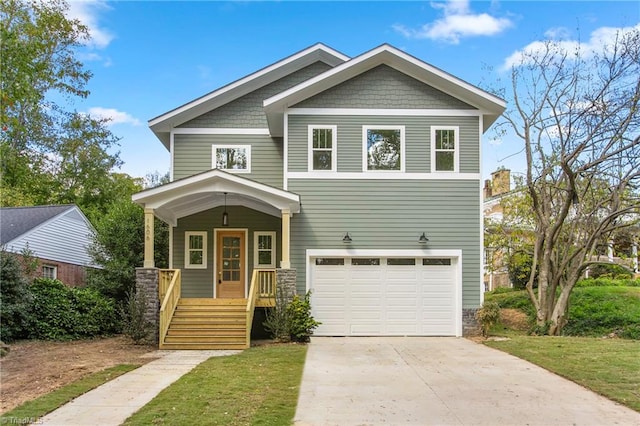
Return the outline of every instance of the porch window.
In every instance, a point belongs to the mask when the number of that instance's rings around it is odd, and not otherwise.
[[[207,265],[207,231],[195,231],[193,232],[185,232],[185,268],[194,269],[206,269]]]
[[[431,139],[432,143],[431,156],[431,168],[433,172],[458,172],[459,147],[458,136],[459,132],[458,127],[434,127],[431,128]]]
[[[336,171],[336,164],[337,160],[336,156],[337,126],[320,126],[314,125],[309,127],[309,171]]]
[[[251,172],[251,145],[213,145],[213,160],[212,168],[236,172]]]
[[[379,126],[375,127],[363,126],[363,171],[404,171],[405,156],[404,151],[404,126]]]
[[[53,265],[43,265],[42,268],[42,276],[43,278],[52,279],[57,279],[57,267]]]
[[[258,268],[275,268],[276,264],[276,232],[259,231],[254,233],[254,265]]]

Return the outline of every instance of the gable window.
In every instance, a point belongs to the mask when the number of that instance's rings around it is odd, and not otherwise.
[[[42,268],[42,276],[43,278],[52,279],[57,279],[57,267],[54,265],[43,265]]]
[[[312,125],[308,127],[309,137],[309,171],[336,171],[336,159],[337,126],[316,126]]]
[[[207,231],[195,231],[193,232],[185,232],[185,268],[196,269],[206,269],[207,265]]]
[[[404,171],[404,126],[379,126],[375,127],[363,126],[363,171]]]
[[[275,268],[276,264],[276,232],[268,232],[262,231],[254,233],[254,263],[257,268]]]
[[[236,172],[251,172],[251,147],[248,145],[213,145],[213,160],[212,168]]]
[[[432,172],[458,172],[459,145],[458,138],[459,131],[458,127],[431,127],[431,163]]]

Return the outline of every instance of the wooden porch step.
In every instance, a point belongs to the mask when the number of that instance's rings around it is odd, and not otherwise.
[[[241,337],[235,336],[210,336],[206,335],[176,336],[171,336],[167,335],[165,338],[165,343],[222,343],[241,344],[245,344],[245,338],[244,333]]]
[[[198,328],[183,328],[179,329],[171,328],[167,331],[167,336],[176,337],[202,336],[215,337],[217,336],[222,337],[239,337],[244,338],[246,335],[246,329],[244,328],[228,328],[214,329],[210,328],[206,329]]]
[[[194,320],[186,318],[175,318],[170,325],[169,329],[200,328],[206,329],[209,328],[244,328],[246,325],[246,318],[238,319],[203,318]]]
[[[241,350],[246,348],[246,344],[230,343],[164,343],[160,345],[160,349],[165,350]]]
[[[226,299],[200,298],[181,298],[178,302],[178,306],[216,306],[235,305],[239,305],[246,306],[247,302],[247,299],[237,298],[239,299]]]
[[[220,318],[242,318],[246,317],[246,311],[207,311],[203,310],[199,311],[180,311],[176,310],[174,313],[174,318],[213,318],[211,317]]]

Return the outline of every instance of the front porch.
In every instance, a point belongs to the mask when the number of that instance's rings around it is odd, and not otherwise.
[[[270,307],[275,305],[276,286],[289,293],[295,292],[295,270],[291,270],[290,257],[290,221],[293,214],[300,211],[300,196],[216,169],[139,193],[132,198],[145,209],[145,240],[144,267],[139,270],[138,289],[143,288],[156,304],[156,308],[149,308],[148,316],[157,311],[157,335],[160,349],[236,349],[249,347],[253,318],[256,307]],[[169,269],[157,270],[154,264],[154,221],[157,217],[169,224]],[[155,269],[157,285],[139,282],[153,280]]]

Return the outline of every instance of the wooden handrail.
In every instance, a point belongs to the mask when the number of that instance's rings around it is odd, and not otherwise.
[[[164,297],[160,299],[162,300],[159,314],[160,318],[159,343],[161,349],[163,344],[172,318],[180,298],[181,290],[181,269],[175,269],[173,270],[160,270],[160,283],[167,283],[169,284],[163,289],[163,285],[158,286],[161,294],[162,294],[164,290]]]
[[[253,319],[257,300],[265,298],[275,298],[275,291],[276,287],[275,278],[275,269],[254,269],[252,275],[248,296],[246,312],[246,348],[250,347],[250,339]]]
[[[246,313],[246,330],[245,347],[248,348],[250,347],[250,341],[252,325],[254,315],[255,307],[256,300],[258,296],[258,287],[257,282],[258,270],[254,268],[252,275],[251,284],[249,290],[247,302]]]

